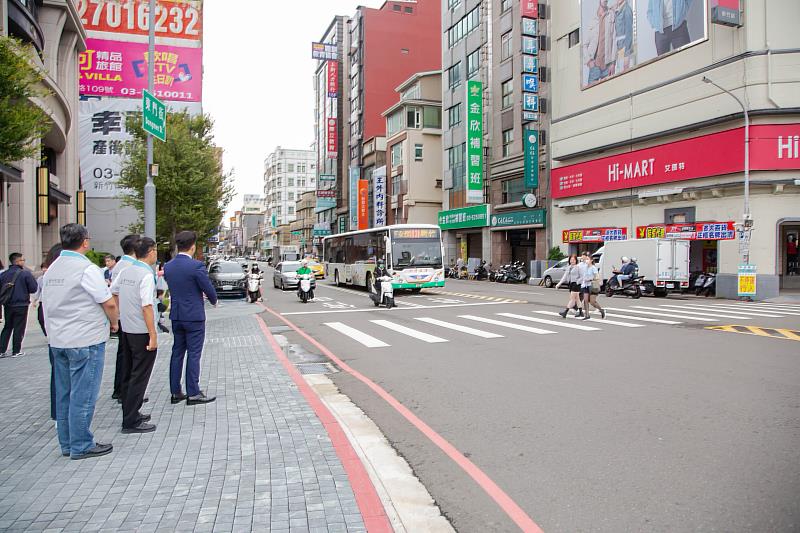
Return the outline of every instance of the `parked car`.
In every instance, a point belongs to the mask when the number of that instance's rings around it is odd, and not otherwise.
[[[209,267],[209,277],[219,296],[238,296],[244,298],[246,295],[246,274],[239,263],[234,261],[220,261],[212,263]]]
[[[568,264],[569,258],[564,258],[555,265],[547,269],[543,273],[543,280],[545,287],[550,288],[554,287],[562,278]],[[563,286],[568,288],[568,283]]]
[[[298,281],[296,271],[301,267],[302,263],[299,261],[283,261],[276,266],[273,272],[273,286],[282,290],[290,288],[296,288],[299,282]],[[315,278],[310,281],[312,290],[316,288]]]

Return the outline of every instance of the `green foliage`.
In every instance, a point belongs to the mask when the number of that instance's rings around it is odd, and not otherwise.
[[[167,114],[167,142],[154,140],[154,162],[159,165],[159,176],[154,178],[156,186],[156,235],[158,244],[168,241],[174,244],[174,236],[178,231],[192,230],[198,233],[198,247],[215,232],[233,195],[232,178],[229,174],[224,174],[211,132],[214,124],[208,115],[191,116],[183,112]],[[123,165],[119,186],[129,193],[123,200],[126,205],[134,206],[143,217],[144,203],[144,186],[146,182],[146,134],[142,128],[141,114],[128,114],[126,127],[134,137],[127,150],[127,159]],[[141,232],[144,224],[140,221],[129,228],[133,232]]]
[[[32,47],[21,44],[17,39],[0,36],[0,162],[5,164],[37,155],[39,148],[35,141],[41,138],[50,128],[50,120],[46,113],[29,99],[33,98],[43,98],[48,94],[41,85],[44,75],[32,62]]]
[[[106,256],[111,254],[107,252],[98,252],[94,250],[88,250],[86,253],[86,257],[92,261],[95,264],[101,268],[105,268],[105,260],[104,262]]]
[[[565,255],[558,246],[554,246],[549,250],[548,255],[548,260],[558,261],[566,257]]]

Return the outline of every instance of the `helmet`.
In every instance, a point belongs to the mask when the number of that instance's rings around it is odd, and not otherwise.
[[[385,261],[383,258],[378,258],[377,260],[377,264],[380,265],[384,265]]]
[[[307,266],[308,264],[308,260],[304,258],[301,262],[301,263],[303,266]]]
[[[630,261],[631,260],[627,257],[625,256],[624,255],[621,259],[623,263],[626,263]]]

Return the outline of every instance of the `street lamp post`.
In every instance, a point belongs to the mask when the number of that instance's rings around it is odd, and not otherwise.
[[[742,253],[743,259],[743,264],[749,265],[750,259],[750,234],[753,224],[752,215],[750,211],[750,188],[749,175],[750,171],[749,158],[750,123],[748,109],[744,102],[730,91],[724,88],[709,78],[704,76],[702,82],[713,85],[734,99],[742,107],[745,124],[744,147],[744,209],[742,225],[745,243]]]
[[[155,239],[156,233],[156,188],[153,179],[153,134],[147,133],[147,163],[146,161],[147,180],[144,189],[144,228],[145,236]],[[148,91],[154,95],[154,73],[155,51],[155,22],[156,0],[149,0],[149,29],[148,52]]]

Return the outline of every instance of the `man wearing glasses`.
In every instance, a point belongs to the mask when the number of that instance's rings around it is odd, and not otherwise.
[[[37,283],[32,274],[25,266],[25,257],[19,253],[12,253],[9,257],[9,268],[0,277],[0,298],[4,307],[5,323],[0,336],[0,358],[8,357],[7,350],[13,334],[12,352],[11,357],[15,358],[23,356],[22,345],[27,323],[28,310],[30,306],[30,295],[36,293],[38,289]]]

